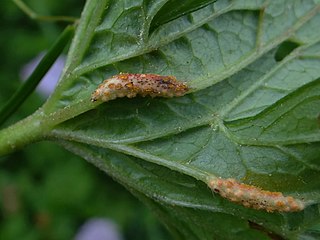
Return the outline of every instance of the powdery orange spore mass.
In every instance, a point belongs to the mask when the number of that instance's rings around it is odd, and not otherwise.
[[[246,207],[261,210],[265,210],[268,212],[272,212],[276,211],[283,212],[293,212],[300,211],[304,209],[305,205],[302,201],[294,198],[290,196],[285,196],[280,192],[273,192],[267,191],[251,185],[240,183],[233,179],[212,178],[208,180],[208,186],[215,192],[219,194],[223,197],[231,201],[236,203],[241,204]]]
[[[166,97],[166,98],[182,96],[188,92],[189,88],[185,83],[178,81],[175,77],[171,76],[163,76],[155,74],[132,74],[125,73],[117,75],[105,80],[102,84],[101,83],[98,87],[92,94],[91,101],[102,101],[104,102],[112,100],[116,98],[126,97],[131,98],[135,97],[136,95],[156,97]]]

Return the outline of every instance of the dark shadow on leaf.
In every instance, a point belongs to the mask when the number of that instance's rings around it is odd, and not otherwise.
[[[248,221],[250,228],[257,230],[265,234],[273,240],[284,240],[284,238],[279,235],[276,234],[266,229],[262,226],[256,223],[249,221]]]
[[[153,19],[150,25],[149,35],[151,33],[157,28],[162,25],[180,17],[187,14],[205,7],[217,1],[215,0],[183,0],[185,1],[177,0],[170,0],[160,9]]]
[[[300,46],[299,45],[299,44],[295,42],[291,41],[286,41],[279,45],[279,46],[275,54],[275,60],[278,62],[285,58],[287,56],[295,49]]]

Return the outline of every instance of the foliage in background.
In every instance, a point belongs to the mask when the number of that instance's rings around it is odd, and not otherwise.
[[[87,163],[80,158],[51,143],[39,143],[0,159],[0,239],[72,239],[83,223],[91,217],[103,217],[112,219],[118,224],[125,239],[148,239],[157,235],[161,240],[168,237],[164,229],[146,209],[122,187],[98,169]],[[30,19],[10,1],[1,4],[0,49],[2,56],[0,60],[0,106],[2,106],[22,82],[20,80],[20,71],[23,65],[43,51],[48,49],[55,40],[64,27],[65,23],[36,22]],[[79,17],[85,1],[35,1],[26,1],[39,13],[50,15],[62,14]],[[35,92],[5,124],[8,125],[25,117],[40,107],[45,100]]]
[[[86,4],[68,55],[66,66],[60,82],[55,91],[43,107],[26,120],[0,132],[0,153],[6,153],[36,140],[49,139],[91,162],[117,180],[147,205],[154,210],[176,238],[185,239],[225,239],[320,238],[319,220],[319,153],[320,130],[319,125],[320,67],[320,31],[314,31],[320,20],[320,4],[317,0],[299,1],[186,1],[182,7],[177,0],[157,0],[105,1],[89,0]],[[104,104],[90,102],[90,95],[99,82],[119,72],[157,73],[164,75],[173,75],[189,84],[192,90],[190,94],[180,98],[168,99],[149,98],[121,99]],[[295,213],[271,213],[250,209],[230,202],[211,192],[206,185],[211,177],[231,178],[272,191],[279,191],[305,201],[306,209]]]

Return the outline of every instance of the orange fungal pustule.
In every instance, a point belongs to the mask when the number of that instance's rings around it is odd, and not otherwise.
[[[234,179],[226,179],[214,177],[212,178],[208,178],[208,185],[214,192],[231,201],[242,205],[246,207],[260,210],[264,210],[268,212],[272,212],[276,211],[281,212],[295,212],[303,210],[305,207],[305,203],[301,200],[295,198],[291,196],[285,196],[280,192],[274,192],[263,190],[261,188],[254,186],[241,183]]]

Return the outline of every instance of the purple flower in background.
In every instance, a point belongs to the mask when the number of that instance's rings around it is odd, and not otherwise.
[[[39,84],[37,88],[37,91],[42,95],[46,97],[48,97],[53,91],[58,81],[64,66],[65,62],[65,56],[60,56],[52,66],[45,76],[43,78]],[[42,52],[35,58],[25,65],[23,67],[20,72],[20,76],[23,81],[25,81],[31,74],[34,70],[45,54],[46,53]]]
[[[107,219],[99,218],[94,218],[90,219],[86,222],[84,224],[79,230],[74,239],[77,240],[121,240],[123,239],[119,232],[117,225],[113,222]]]

